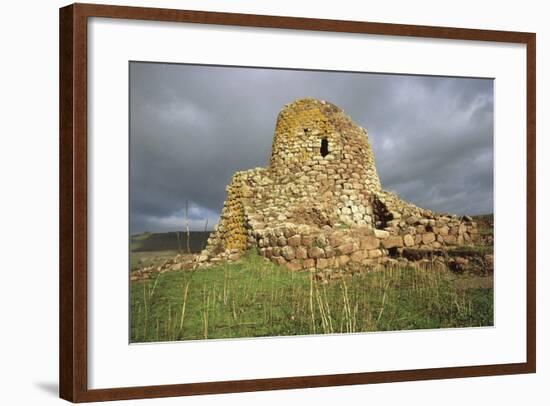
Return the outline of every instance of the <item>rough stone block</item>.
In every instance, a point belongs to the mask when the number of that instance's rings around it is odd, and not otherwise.
[[[289,246],[296,247],[300,245],[301,243],[301,236],[299,235],[296,235],[292,236],[287,239],[287,243]]]
[[[422,235],[422,241],[424,244],[428,244],[433,242],[436,241],[436,238],[434,233],[433,232],[429,232]]]
[[[293,247],[289,246],[286,246],[282,248],[281,253],[284,258],[288,261],[290,261],[294,259],[295,257],[295,250]]]
[[[324,269],[328,267],[328,263],[329,263],[327,259],[323,258],[318,258],[316,261],[316,267],[319,269]]]
[[[352,242],[347,242],[349,243],[345,243],[337,247],[336,248],[335,250],[337,255],[345,255],[349,254],[354,251],[355,246],[354,245]]]
[[[302,244],[306,246],[311,246],[313,243],[315,239],[315,237],[310,235],[303,235],[301,239],[302,239]]]
[[[360,239],[360,245],[361,249],[369,250],[378,248],[380,244],[380,239],[377,238],[373,236],[365,236]]]
[[[311,258],[315,259],[324,257],[324,251],[322,248],[318,247],[312,247],[308,249],[308,257]]]
[[[343,255],[341,256],[335,257],[335,265],[336,267],[340,267],[346,265],[350,260],[349,256],[345,255]]]
[[[328,245],[324,248],[326,258],[330,258],[335,256],[336,253],[335,252],[334,248]]]
[[[274,256],[276,257],[272,257],[272,261],[279,265],[286,265],[286,261],[283,257],[279,256]]]
[[[371,250],[367,253],[369,254],[369,258],[378,258],[382,256],[383,254],[381,250],[379,249],[373,249],[375,250]]]
[[[283,236],[279,236],[281,237],[278,237],[277,241],[277,245],[278,245],[282,247],[286,245],[287,243],[286,238]]]
[[[360,263],[365,257],[365,251],[359,250],[354,252],[350,255],[350,260],[353,262]]]
[[[337,231],[332,233],[329,237],[329,242],[331,246],[335,247],[340,245],[344,243],[346,234],[341,231]]]
[[[413,236],[409,234],[408,234],[403,237],[403,241],[405,246],[408,247],[415,245],[415,240]]]
[[[388,249],[398,247],[403,247],[403,240],[401,236],[389,236],[389,237],[381,241],[384,248]]]
[[[455,245],[457,243],[457,239],[456,236],[452,235],[448,235],[444,236],[444,242],[447,244],[451,245]]]
[[[376,238],[380,239],[384,239],[390,236],[390,233],[387,231],[378,229],[374,229],[374,234]]]
[[[325,235],[321,233],[322,234],[317,235],[315,239],[315,245],[322,248],[326,246],[327,244],[327,240]]]
[[[315,260],[311,258],[310,258],[303,260],[302,264],[304,269],[310,269],[315,267]]]
[[[290,270],[297,271],[302,269],[302,261],[298,259],[294,259],[288,263],[287,266]]]

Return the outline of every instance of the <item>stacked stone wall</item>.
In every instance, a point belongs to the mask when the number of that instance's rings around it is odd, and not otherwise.
[[[208,246],[198,260],[203,263],[238,259],[241,252],[256,246],[262,255],[274,262],[295,270],[315,268],[340,267],[353,263],[365,265],[383,262],[401,253],[404,248],[436,249],[471,243],[477,236],[477,227],[471,218],[437,214],[406,202],[393,193],[383,190],[376,169],[374,155],[365,130],[357,125],[339,108],[329,103],[312,99],[302,99],[284,107],[277,120],[269,168],[258,168],[236,173],[227,189],[227,196],[219,224],[208,240]]]

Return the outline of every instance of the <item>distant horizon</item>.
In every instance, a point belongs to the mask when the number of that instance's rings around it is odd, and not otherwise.
[[[493,79],[488,79],[257,68],[130,62],[130,234],[174,232],[185,225],[185,204],[187,200],[190,231],[203,231],[206,220],[210,232],[217,223],[226,197],[225,188],[236,171],[268,166],[277,115],[284,105],[298,98],[311,97],[326,100],[340,107],[359,125],[366,129],[373,149],[382,187],[425,209],[461,215],[479,215],[493,213]]]
[[[158,231],[151,231],[147,230],[139,233],[129,235],[131,236],[129,237],[133,237],[145,234],[158,234],[183,233],[187,233],[187,231],[186,230],[182,230],[176,231],[178,230]],[[191,230],[188,232],[193,233],[210,233],[214,231],[213,229],[208,229],[210,230]]]

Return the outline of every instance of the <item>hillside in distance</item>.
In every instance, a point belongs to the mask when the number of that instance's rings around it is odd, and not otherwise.
[[[179,251],[183,253],[187,253],[187,233],[182,231],[176,232],[154,233],[147,232],[140,234],[130,236],[130,250],[133,252],[160,251]],[[211,231],[191,231],[189,234],[189,249],[190,253],[199,253],[206,245],[207,240]]]

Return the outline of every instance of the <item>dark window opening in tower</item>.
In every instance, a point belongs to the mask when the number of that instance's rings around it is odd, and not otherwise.
[[[329,153],[328,142],[327,138],[323,138],[321,141],[321,145],[320,152],[322,157],[326,157]]]
[[[373,210],[374,224],[376,229],[382,229],[386,228],[388,222],[392,220],[393,218],[392,214],[389,211],[386,205],[375,196],[372,201],[373,206]]]

